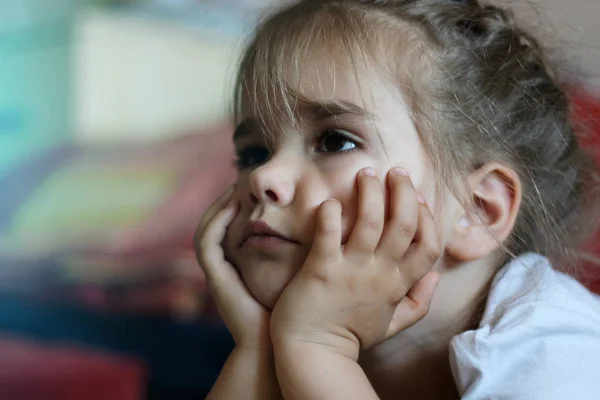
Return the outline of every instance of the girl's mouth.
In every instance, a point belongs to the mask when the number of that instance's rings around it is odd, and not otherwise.
[[[299,242],[284,235],[273,229],[265,222],[261,220],[250,221],[243,230],[241,241],[239,247],[245,247],[267,249],[271,249],[286,245],[290,245],[299,244]]]

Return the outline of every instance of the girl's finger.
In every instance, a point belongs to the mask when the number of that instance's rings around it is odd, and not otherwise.
[[[207,284],[220,314],[227,325],[234,332],[240,332],[247,328],[244,322],[249,315],[254,315],[258,310],[262,311],[262,307],[254,299],[241,277],[232,264],[225,259],[222,243],[225,237],[227,228],[234,218],[237,212],[237,205],[229,204],[228,206],[220,210],[208,224],[204,233],[197,244],[196,252],[200,266],[205,273]]]
[[[342,207],[338,200],[330,199],[321,204],[318,213],[315,234],[309,257],[317,257],[320,259],[328,259],[333,256],[337,257],[340,252],[342,232]]]
[[[225,207],[231,199],[235,190],[235,185],[232,185],[220,196],[210,205],[203,215],[199,223],[196,231],[195,240],[200,238],[203,234],[207,226],[219,211]]]
[[[400,302],[395,310],[386,335],[386,339],[411,326],[423,318],[428,312],[437,286],[439,282],[440,277],[437,272],[430,271],[414,285]]]
[[[381,182],[372,169],[368,168],[358,173],[358,206],[357,219],[345,247],[346,251],[351,252],[355,251],[363,253],[370,253],[375,250],[380,240],[384,224],[385,203],[384,202],[384,192]]]
[[[222,281],[226,281],[234,276],[232,274],[238,275],[233,269],[223,268],[223,264],[228,264],[225,259],[223,249],[221,244],[225,236],[227,228],[234,218],[237,211],[237,206],[231,205],[221,210],[220,210],[207,226],[204,233],[196,244],[197,247],[196,252],[198,256],[198,260],[208,279],[212,284]]]
[[[418,223],[418,204],[416,191],[412,182],[407,173],[401,169],[393,169],[388,173],[387,180],[390,194],[389,213],[389,217],[385,224],[381,239],[377,249],[377,254],[393,261],[392,265],[395,267],[401,262],[414,237]]]
[[[406,253],[401,267],[400,272],[406,281],[407,285],[411,286],[425,275],[439,259],[442,253],[442,247],[437,225],[431,212],[424,199],[420,198],[418,206],[418,220],[417,229],[412,243]]]

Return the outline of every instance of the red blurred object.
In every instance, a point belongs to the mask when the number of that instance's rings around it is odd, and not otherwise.
[[[576,122],[581,123],[587,132],[581,139],[581,145],[591,152],[597,161],[600,162],[600,93],[595,93],[581,89],[575,89],[571,91],[571,99],[573,107],[573,116]]]
[[[585,134],[580,139],[581,144],[594,158],[599,165],[600,163],[600,94],[591,92],[580,88],[576,88],[571,91],[571,98],[573,106],[573,117],[575,121],[583,126]],[[590,252],[592,256],[596,261],[590,261],[587,266],[587,275],[584,283],[594,292],[600,294],[600,229],[585,247],[586,251]]]
[[[14,400],[109,400],[139,400],[145,397],[146,370],[144,366],[135,360],[78,349],[58,347],[9,338],[0,338],[0,398]]]

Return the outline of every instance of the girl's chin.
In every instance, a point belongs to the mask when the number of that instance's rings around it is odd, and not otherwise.
[[[271,312],[274,308],[285,287],[277,289],[269,288],[263,288],[252,290],[250,290],[251,293],[260,304]]]
[[[261,273],[251,277],[245,277],[245,281],[250,292],[259,303],[269,310],[272,310],[286,287],[293,277],[293,273],[282,274],[282,270],[270,272],[264,271]]]

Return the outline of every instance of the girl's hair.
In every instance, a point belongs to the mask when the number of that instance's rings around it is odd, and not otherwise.
[[[240,112],[241,96],[249,96],[257,119],[265,126],[273,126],[276,114],[294,122],[294,102],[299,100],[289,81],[302,79],[301,63],[317,50],[344,51],[352,68],[367,60],[380,72],[392,78],[409,102],[414,122],[430,155],[440,181],[456,194],[461,192],[453,182],[457,172],[463,177],[489,162],[498,162],[515,169],[522,183],[522,203],[514,231],[505,245],[506,254],[514,256],[527,251],[535,251],[553,258],[573,255],[574,247],[591,226],[587,211],[589,189],[594,182],[593,165],[579,147],[576,138],[579,128],[572,123],[569,100],[539,43],[529,34],[517,27],[509,11],[472,0],[304,0],[294,3],[272,15],[259,27],[242,59],[237,82],[236,113]]]

